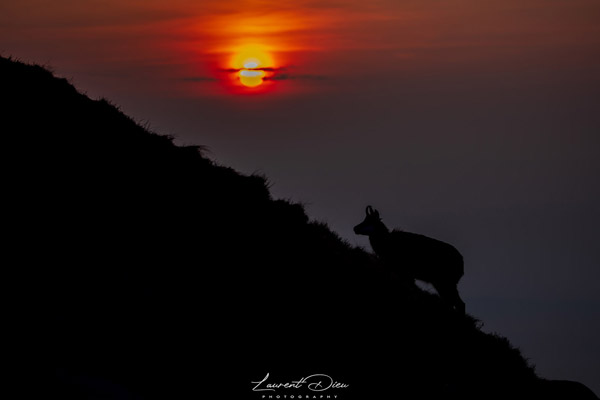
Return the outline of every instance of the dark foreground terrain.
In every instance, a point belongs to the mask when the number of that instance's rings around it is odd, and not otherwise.
[[[16,271],[25,284],[19,291],[23,318],[32,326],[28,338],[32,355],[26,359],[24,392],[41,389],[49,399],[177,399],[190,398],[231,399],[292,398],[383,399],[427,399],[596,398],[585,386],[576,383],[543,380],[506,338],[483,333],[476,319],[453,312],[435,296],[394,280],[372,255],[346,244],[324,224],[311,222],[300,205],[271,198],[265,177],[243,175],[203,157],[201,148],[175,146],[170,138],[147,131],[105,100],[92,100],[47,70],[0,57],[0,78],[3,137],[5,226],[9,233],[10,271]],[[272,391],[258,391],[274,383],[290,384]],[[325,390],[332,380],[340,384]]]

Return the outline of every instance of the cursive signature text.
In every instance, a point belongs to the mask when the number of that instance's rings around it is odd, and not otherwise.
[[[334,381],[329,375],[321,374],[314,374],[295,381],[280,383],[268,383],[266,382],[269,377],[269,373],[267,373],[265,377],[260,381],[250,383],[255,384],[252,390],[255,391],[274,391],[278,389],[300,389],[305,387],[312,391],[318,392],[330,389],[344,389],[349,387],[349,385],[344,383]]]

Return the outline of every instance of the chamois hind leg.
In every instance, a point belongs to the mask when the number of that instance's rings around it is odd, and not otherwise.
[[[436,290],[441,298],[451,307],[462,314],[466,313],[465,312],[465,304],[460,297],[456,285],[444,283],[433,283],[433,285]]]
[[[454,302],[455,309],[462,314],[466,314],[466,306],[464,302],[462,300],[458,292],[457,286],[453,286],[452,290]]]

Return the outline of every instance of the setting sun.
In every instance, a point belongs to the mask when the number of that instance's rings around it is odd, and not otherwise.
[[[249,44],[247,45],[243,45],[236,49],[231,60],[231,67],[235,69],[250,68],[272,68],[274,63],[273,57],[271,55],[266,46],[255,44]]]
[[[254,87],[258,86],[263,83],[263,79],[266,74],[263,70],[247,69],[242,69],[239,73],[239,79],[242,84],[247,87]]]
[[[275,64],[273,58],[265,46],[255,44],[243,45],[235,51],[230,62],[231,69],[236,75],[235,79],[243,86],[249,88],[254,88],[263,84],[265,79],[273,75]]]

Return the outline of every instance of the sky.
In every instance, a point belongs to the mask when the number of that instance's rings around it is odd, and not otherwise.
[[[467,311],[484,322],[484,330],[508,337],[546,378],[580,380],[600,394],[600,245],[600,188],[598,184],[600,136],[600,3],[596,0],[394,0],[357,1],[185,0],[25,0],[0,3],[0,54],[46,65],[93,98],[107,97],[129,115],[156,132],[174,136],[177,143],[208,146],[208,156],[245,174],[258,173],[268,176],[273,196],[303,203],[311,217],[324,222],[351,243],[370,249],[367,239],[354,235],[351,228],[363,219],[366,204],[375,206],[389,227],[420,233],[452,243],[464,254],[466,272],[459,286]],[[239,74],[246,67],[250,74],[263,74],[256,87],[245,87]]]

